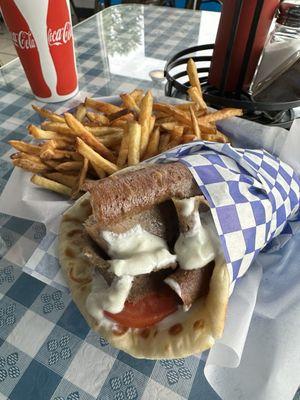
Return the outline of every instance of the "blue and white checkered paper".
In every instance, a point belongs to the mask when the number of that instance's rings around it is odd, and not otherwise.
[[[212,214],[222,246],[232,282],[239,278],[246,272],[254,258],[270,241],[282,232],[284,241],[293,234],[293,220],[299,210],[300,192],[300,181],[298,177],[290,166],[263,150],[234,149],[228,144],[214,143],[198,141],[178,147],[149,160],[156,163],[175,161],[183,162],[193,175],[200,189],[207,199],[210,205]]]

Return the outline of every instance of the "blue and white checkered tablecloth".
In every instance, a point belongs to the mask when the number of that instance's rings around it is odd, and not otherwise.
[[[173,399],[214,400],[220,399],[207,383],[203,373],[204,362],[196,356],[170,361],[146,361],[136,359],[111,347],[104,339],[97,336],[90,330],[68,294],[54,282],[60,271],[55,256],[55,235],[47,233],[44,224],[0,214],[0,400],[80,400],[104,399],[129,400]],[[109,9],[77,26],[74,31],[75,35],[81,99],[87,94],[99,97],[132,89],[136,87],[147,88],[152,87],[151,80],[132,78],[129,71],[113,72],[113,67],[122,59],[125,65],[126,47],[134,49],[135,43],[143,46],[144,56],[139,53],[140,67],[145,70],[155,69],[158,60],[165,60],[175,52],[198,43],[200,13],[176,9],[131,5]],[[0,70],[0,192],[6,183],[12,171],[8,140],[13,139],[27,140],[26,127],[29,123],[40,123],[30,106],[35,103],[19,62],[15,61]],[[21,271],[25,264],[34,266],[38,276],[38,269],[48,265],[49,285],[34,278],[35,272],[31,276]],[[120,46],[114,47],[114,26],[117,30]],[[72,108],[72,100],[64,104],[65,108]],[[209,12],[201,18],[214,18]]]

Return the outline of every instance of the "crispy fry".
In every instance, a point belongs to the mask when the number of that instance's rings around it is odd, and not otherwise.
[[[191,122],[190,120],[184,111],[178,109],[174,106],[167,104],[160,103],[156,103],[153,105],[153,109],[156,110],[165,112],[165,113],[170,115],[177,121],[185,125],[191,126]],[[169,121],[165,121],[163,122],[167,122]]]
[[[101,125],[108,125],[110,121],[109,120],[105,115],[91,112],[87,112],[86,114],[88,119],[93,122],[96,122],[100,124]]]
[[[126,163],[128,155],[128,148],[129,142],[128,131],[126,130],[123,135],[123,137],[121,143],[120,150],[119,148],[119,153],[117,161],[117,166],[120,168],[124,167]]]
[[[121,134],[125,131],[124,130],[123,128],[115,127],[109,127],[111,126],[106,127],[102,126],[103,127],[98,127],[100,128],[96,131],[98,132],[93,133],[94,135],[101,139],[101,138],[109,136],[115,134]]]
[[[12,140],[8,141],[8,143],[17,150],[25,153],[39,155],[41,150],[40,146],[35,145],[27,143],[22,141],[16,140]]]
[[[59,164],[56,168],[56,170],[60,172],[68,171],[72,171],[73,172],[81,170],[83,164],[82,161],[69,161]]]
[[[175,122],[176,124],[176,122],[172,116],[170,116],[161,118],[156,117],[156,121],[155,125],[158,126],[166,123],[170,123]]]
[[[50,120],[56,122],[64,122],[64,118],[61,116],[55,113],[50,110],[44,109],[46,108],[41,108],[35,105],[32,105],[32,108],[42,117]]]
[[[200,128],[201,134],[216,134],[217,132],[216,126],[213,125],[208,123],[209,124],[203,124],[199,122],[199,118],[198,120],[198,124]]]
[[[49,171],[50,169],[54,169],[54,170],[61,164],[62,160],[58,161],[54,160],[43,160],[43,163],[49,167]]]
[[[116,127],[123,129],[125,129],[126,125],[127,125],[128,121],[120,119],[116,119],[118,120],[114,120],[110,125],[111,127],[115,127],[118,128]]]
[[[99,139],[105,146],[109,148],[113,147],[113,148],[117,145],[121,143],[123,136],[123,131],[121,132],[119,132],[104,136],[100,137]]]
[[[56,132],[62,134],[67,135],[71,135],[75,136],[75,134],[73,132],[65,122],[64,123],[60,122],[54,122],[44,121],[41,125],[42,129]]]
[[[188,102],[186,103],[180,104],[176,104],[174,105],[177,109],[185,111],[189,111],[189,110],[191,106],[194,110],[196,105],[195,102]]]
[[[133,112],[138,113],[140,112],[140,108],[137,105],[134,99],[131,95],[132,94],[125,93],[123,94],[121,94],[120,97],[122,99],[124,106],[125,107],[130,110],[135,111]]]
[[[129,109],[125,108],[115,113],[110,114],[108,117],[109,121],[112,122],[119,119],[129,121],[133,119],[133,117],[132,113]]]
[[[151,92],[149,90],[144,97],[142,101],[141,106],[139,117],[139,124],[142,125],[145,121],[149,122],[149,120],[152,114],[153,101],[153,97]]]
[[[202,109],[201,110],[197,110],[196,109],[195,114],[197,118],[200,117],[201,117],[207,114],[207,110]]]
[[[10,157],[12,160],[15,159],[23,159],[30,160],[35,163],[38,163],[43,164],[43,163],[39,157],[39,156],[22,152],[18,152],[10,155]]]
[[[82,140],[78,137],[77,140],[77,149],[80,154],[84,157],[88,158],[94,166],[96,165],[100,167],[101,169],[109,174],[111,174],[115,172],[119,169],[115,164],[109,161],[96,152],[88,145]]]
[[[77,161],[81,161],[82,163],[83,159],[83,158],[81,154],[80,154],[76,151],[74,151],[71,157],[72,160]]]
[[[150,131],[149,133],[149,126],[152,113],[153,103],[153,98],[152,94],[149,90],[142,100],[141,105],[139,117],[139,123],[141,126],[141,138],[140,143],[141,151],[141,155],[143,155],[146,150],[148,144]]]
[[[72,191],[69,187],[62,184],[46,178],[37,175],[33,175],[31,179],[31,182],[38,186],[45,188],[63,195],[70,196]]]
[[[44,173],[49,171],[49,168],[44,164],[40,162],[35,162],[30,159],[26,158],[15,158],[17,159],[13,159],[12,161],[14,165],[33,173]]]
[[[193,108],[191,106],[190,108],[190,112],[192,124],[194,133],[198,139],[201,139],[201,131],[199,127],[198,121],[194,112]]]
[[[57,182],[72,188],[75,186],[78,181],[78,177],[76,175],[72,175],[66,174],[59,172],[49,172],[51,173],[47,173],[43,174],[43,176],[49,179]]]
[[[144,91],[139,89],[136,89],[130,93],[131,97],[133,98],[136,103],[138,107],[140,107],[142,99],[143,99],[144,95]]]
[[[176,122],[165,122],[160,125],[160,128],[167,131],[173,131],[176,126],[178,126],[178,123]]]
[[[85,101],[85,106],[102,112],[109,115],[110,114],[117,113],[115,112],[121,111],[121,107],[108,103],[107,103],[89,98],[86,98]]]
[[[193,86],[187,90],[188,94],[192,101],[194,101],[198,106],[201,111],[204,110],[206,111],[207,110],[207,106],[200,93],[197,87]]]
[[[167,148],[170,138],[171,135],[169,134],[164,134],[160,136],[159,147],[159,153],[161,153],[167,150]]]
[[[149,123],[149,135],[151,134],[153,130],[155,125],[156,118],[153,114],[150,118]]]
[[[178,139],[180,143],[180,141],[184,131],[184,127],[182,126],[175,126],[173,130],[171,131],[171,135],[170,139],[171,141],[175,140],[177,141]]]
[[[140,160],[140,154],[141,132],[141,125],[136,122],[133,122],[128,124],[128,165],[130,166],[138,164]]]
[[[74,154],[74,152],[66,150],[58,150],[56,147],[56,142],[53,140],[49,140],[49,141],[43,144],[41,148],[40,157],[42,160],[57,159],[65,159],[63,158],[71,159]]]
[[[182,143],[188,143],[197,139],[196,135],[183,135],[181,142]]]
[[[199,79],[198,74],[197,67],[193,59],[192,58],[188,60],[187,66],[187,70],[189,78],[190,83],[192,87],[196,87],[197,88],[198,96],[198,101],[195,101],[197,102],[200,108],[207,109],[206,103],[204,102],[203,97],[200,80]]]
[[[98,152],[103,156],[107,158],[108,160],[112,161],[116,160],[112,152],[99,141],[78,121],[77,121],[73,115],[69,113],[65,113],[64,115],[67,123],[74,133],[76,131],[76,135],[86,142],[86,143]]]
[[[92,163],[94,162],[89,161],[90,163],[90,168],[89,172],[92,176],[96,178],[103,179],[105,176],[106,178],[106,173],[96,164]]]
[[[223,143],[230,143],[230,142],[227,136],[225,135],[221,132],[217,130],[217,141]]]
[[[71,129],[66,123],[48,122],[46,121],[41,124],[42,128],[48,130],[56,132],[65,135],[73,136],[77,136],[77,132]],[[84,125],[82,124],[85,128],[87,130],[93,134],[93,135],[97,134],[102,133],[102,127],[96,126],[90,126]],[[74,120],[81,124],[80,121],[79,121],[73,116]]]
[[[86,106],[85,108],[84,104],[80,104],[77,108],[75,114],[75,119],[76,117],[78,121],[83,122],[85,118],[87,111]],[[62,122],[64,122],[64,117],[63,120]]]
[[[230,108],[225,108],[209,114],[205,116],[198,118],[199,124],[206,124],[229,118],[236,116],[241,116],[243,115],[243,111],[242,109]]]
[[[71,137],[66,135],[58,134],[57,132],[44,130],[37,127],[33,125],[29,125],[27,128],[29,132],[29,134],[33,136],[34,138],[39,139],[49,140],[54,139],[64,139],[64,140],[69,142],[70,143],[74,143],[74,138]]]
[[[146,151],[144,156],[143,159],[147,159],[152,157],[158,154],[158,150],[160,138],[160,128],[158,127],[156,127],[152,133],[151,133]]]
[[[187,71],[189,79],[190,85],[196,87],[201,94],[201,88],[198,75],[197,67],[193,59],[191,57],[188,61],[187,66]]]
[[[72,151],[74,151],[74,146],[75,142],[72,143],[72,144],[68,142],[68,141],[63,138],[59,138],[61,139],[52,139],[51,142],[54,148],[59,149],[67,150]]]
[[[89,164],[89,160],[86,158],[84,158],[83,164],[81,169],[77,185],[74,188],[72,192],[72,198],[76,198],[80,192],[82,185],[83,185],[87,175]]]

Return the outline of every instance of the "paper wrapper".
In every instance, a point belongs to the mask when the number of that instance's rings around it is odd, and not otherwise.
[[[287,400],[292,397],[299,383],[297,355],[300,351],[300,344],[296,329],[300,324],[300,294],[299,286],[300,282],[295,263],[300,256],[300,235],[294,235],[287,245],[282,248],[283,240],[291,237],[291,233],[296,232],[300,225],[297,220],[290,222],[286,231],[271,242],[273,248],[264,253],[260,253],[243,279],[237,281],[230,301],[224,336],[210,352],[205,369],[206,377],[216,391],[224,399],[282,399]],[[52,240],[48,252],[55,258],[55,239],[60,216],[71,204],[54,194],[35,187],[29,183],[29,175],[16,169],[13,173],[0,198],[0,212],[45,223],[48,230],[45,240]],[[300,174],[299,156],[300,140],[298,134],[300,124],[297,120],[289,134],[284,129],[267,127],[234,118],[219,123],[219,128],[231,138],[235,146],[251,149],[263,148],[284,160]],[[38,248],[25,266],[25,270],[38,278],[61,288],[64,283],[60,274],[54,283],[48,281],[46,270],[44,276],[41,267],[38,272],[34,269],[39,263],[40,256]],[[228,254],[226,260],[230,266],[233,281],[247,269],[246,264],[233,264],[236,260]],[[272,223],[272,219],[268,230],[269,239],[279,233],[276,229],[282,224]],[[249,176],[258,184],[260,180],[253,176],[253,171],[244,173]],[[22,266],[22,247],[16,256]],[[254,311],[259,284],[261,284],[258,301]],[[215,210],[215,199],[211,196],[210,202]],[[290,206],[290,214],[296,211],[296,206]],[[277,208],[272,206],[272,217]],[[267,367],[261,360],[267,360]],[[295,177],[294,185],[298,183]],[[252,253],[249,259],[254,258]],[[251,319],[251,328],[248,332]],[[217,223],[218,233],[220,228]],[[262,270],[263,278],[261,283]]]
[[[234,149],[230,144],[214,143],[197,141],[180,146],[150,160],[149,163],[179,161],[186,165],[192,174],[201,191],[209,202],[212,214],[220,240],[232,283],[244,275],[259,252],[274,238],[284,231],[285,234],[293,235],[293,227],[289,223],[299,210],[300,190],[300,180],[291,167],[264,150],[256,150]]]

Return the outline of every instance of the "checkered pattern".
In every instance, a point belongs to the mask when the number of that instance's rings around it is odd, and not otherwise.
[[[122,399],[127,400],[171,398],[181,400],[187,399],[196,400],[200,394],[207,400],[217,400],[218,397],[209,386],[203,375],[204,362],[197,357],[192,356],[184,359],[164,360],[158,362],[136,359],[123,352],[112,348],[105,339],[91,331],[75,305],[72,301],[70,295],[37,280],[3,258],[0,262],[0,399],[21,400],[83,400]]]
[[[207,400],[218,400],[217,396],[205,380],[203,372],[204,362],[195,357],[169,362],[159,362],[138,360],[113,348],[103,339],[90,330],[76,308],[64,286],[56,258],[56,236],[46,230],[42,224],[5,215],[0,213],[0,304],[0,400],[83,400],[106,399],[139,400],[168,398],[176,400],[203,398]],[[133,49],[134,42],[144,46],[144,57],[139,53],[141,69],[151,71],[158,60],[162,65],[172,54],[198,42],[200,14],[194,11],[127,5],[109,9],[75,27],[76,54],[79,77],[80,93],[76,98],[59,105],[65,109],[70,109],[87,95],[98,97],[132,90],[137,87],[147,89],[153,87],[150,78],[133,78],[129,70],[122,75],[112,69],[119,62],[113,50],[112,43],[116,32],[122,51]],[[6,183],[12,171],[8,141],[12,139],[28,140],[26,126],[31,123],[39,124],[40,120],[31,107],[32,102],[39,104],[33,98],[19,60],[1,69],[0,81],[0,193]],[[50,264],[52,268],[41,268]],[[48,106],[57,109],[58,105]]]
[[[210,203],[212,214],[220,239],[232,282],[239,278],[246,272],[256,255],[270,242],[282,232],[284,233],[284,243],[293,233],[293,220],[299,210],[300,192],[300,180],[290,166],[263,150],[256,150],[234,149],[228,144],[200,142],[180,146],[150,160],[149,162],[158,162],[179,161],[185,164],[193,175],[200,189]]]

